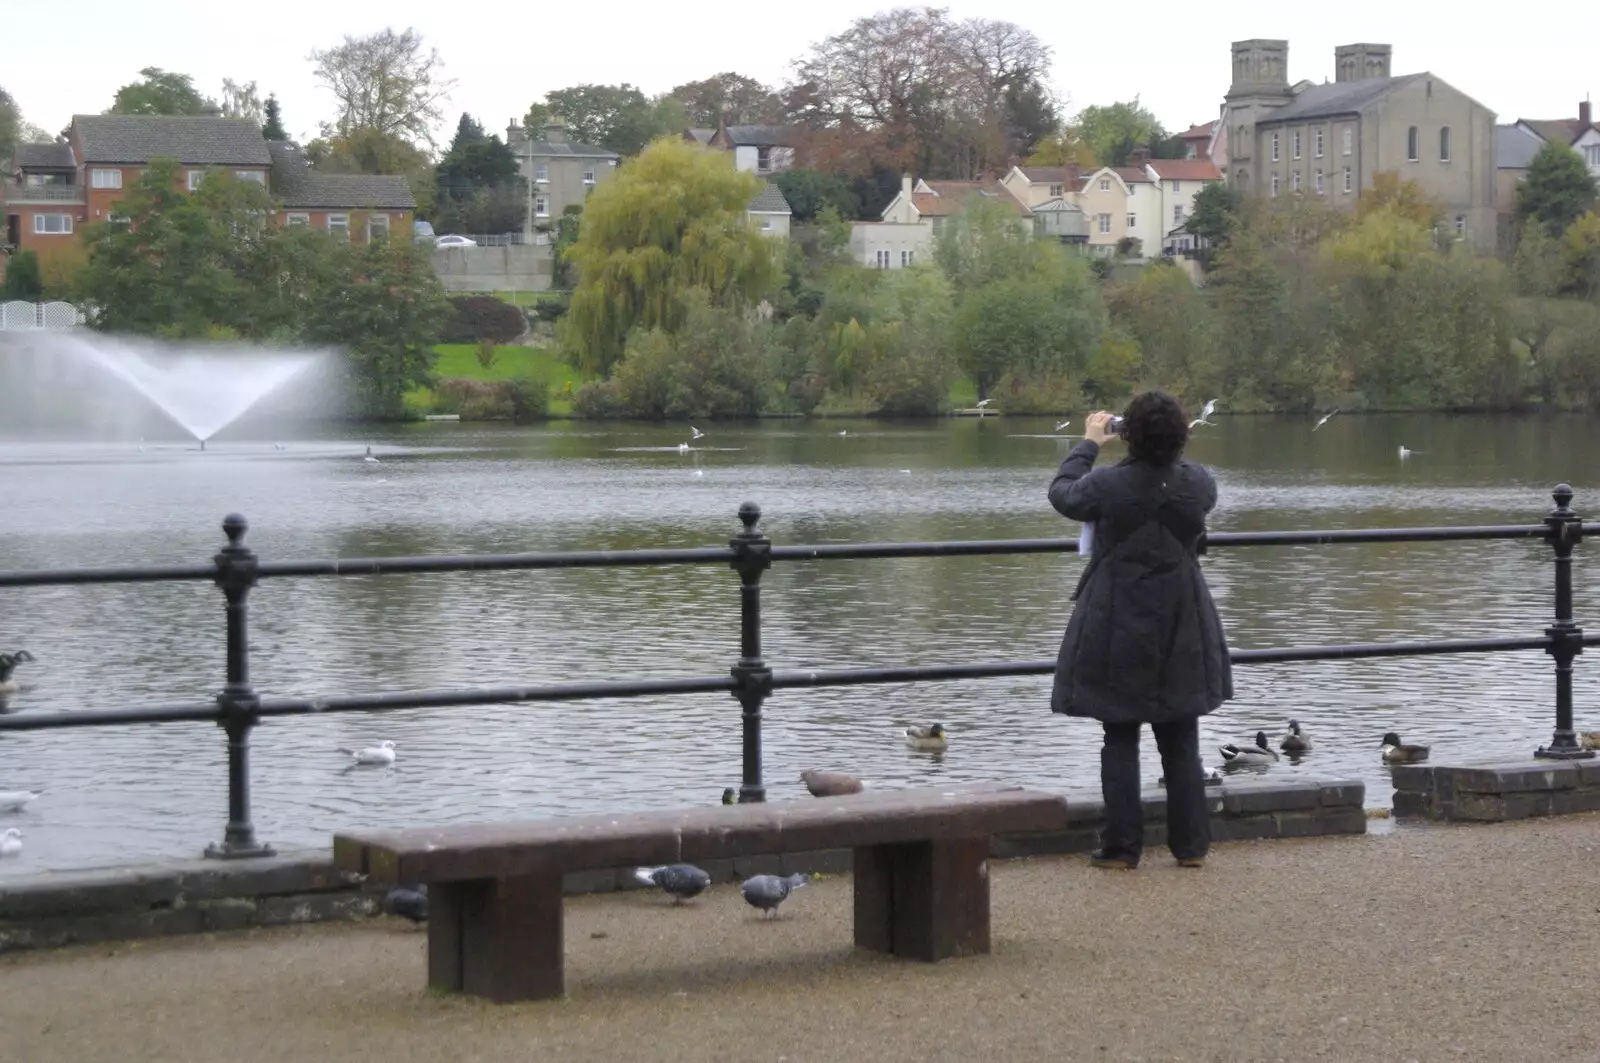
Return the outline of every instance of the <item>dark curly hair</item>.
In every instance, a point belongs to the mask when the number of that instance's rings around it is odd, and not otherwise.
[[[1189,435],[1187,419],[1177,399],[1161,391],[1147,391],[1133,398],[1124,412],[1120,435],[1126,440],[1130,457],[1158,465],[1170,465],[1182,455]]]

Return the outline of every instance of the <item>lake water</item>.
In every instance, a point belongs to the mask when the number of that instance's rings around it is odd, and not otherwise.
[[[0,569],[205,561],[221,545],[220,518],[236,510],[252,521],[248,541],[263,558],[718,545],[736,531],[739,503],[756,500],[777,543],[1076,536],[1045,502],[1045,488],[1072,441],[1049,438],[1047,421],[988,418],[905,425],[852,421],[712,426],[691,454],[677,453],[682,426],[396,427],[370,435],[270,441],[223,437],[203,455],[180,445],[0,443]],[[253,812],[259,838],[282,848],[325,845],[332,830],[712,803],[740,777],[739,705],[725,694],[541,705],[506,705],[266,721],[253,735]],[[253,680],[262,695],[307,695],[601,679],[725,674],[737,653],[737,576],[711,567],[268,581],[252,594]],[[1600,467],[1592,420],[1576,417],[1339,416],[1313,435],[1309,419],[1222,416],[1192,442],[1189,456],[1213,468],[1222,491],[1212,530],[1538,522],[1549,509],[1552,484],[1573,483],[1579,512],[1593,512]],[[1214,550],[1203,562],[1235,647],[1538,634],[1552,613],[1550,548],[1540,541]],[[1080,563],[1073,555],[780,563],[764,579],[764,641],[776,669],[1053,658]],[[1202,723],[1208,765],[1218,744],[1301,720],[1317,745],[1305,762],[1270,770],[1356,776],[1369,784],[1368,804],[1387,804],[1390,788],[1377,748],[1385,730],[1434,746],[1434,759],[1527,754],[1551,735],[1554,685],[1547,656],[1533,653],[1239,667],[1236,699]],[[965,781],[1096,785],[1099,727],[1049,714],[1047,677],[779,692],[766,703],[765,768],[772,799],[804,795],[796,774],[810,765],[847,769],[882,787]],[[0,874],[195,854],[221,834],[226,810],[223,734],[213,725],[173,725],[0,734],[0,789],[49,788],[27,813],[2,818],[26,831],[26,850]],[[0,648],[32,650],[12,711],[55,711],[210,698],[223,681],[221,594],[205,584],[30,589],[0,592]],[[903,748],[900,727],[935,720],[951,731],[951,751],[939,759]],[[348,771],[333,747],[397,741],[396,767]],[[1578,659],[1578,725],[1599,728],[1600,663]],[[1596,621],[1600,583],[1579,556],[1578,619]],[[360,460],[370,442],[382,461]]]

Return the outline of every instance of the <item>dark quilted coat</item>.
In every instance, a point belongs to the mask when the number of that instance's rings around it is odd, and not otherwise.
[[[1099,445],[1085,439],[1065,458],[1048,490],[1053,508],[1070,519],[1094,523],[1094,542],[1058,658],[1052,696],[1052,711],[1114,723],[1158,723],[1208,714],[1234,695],[1224,630],[1197,559],[1196,547],[1218,495],[1212,476],[1202,466],[1182,461],[1163,467],[1130,458],[1094,471]]]

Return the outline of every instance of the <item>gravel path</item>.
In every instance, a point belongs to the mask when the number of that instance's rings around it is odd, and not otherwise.
[[[828,877],[795,895],[780,922],[762,923],[728,885],[679,910],[640,892],[568,900],[568,1001],[500,1007],[422,990],[425,935],[387,920],[0,956],[0,1058],[18,1063],[338,1061],[342,1063],[650,1061],[830,1063],[855,1060],[1270,1061],[1568,1061],[1600,1058],[1600,1038],[1588,1021],[1600,951],[1600,815],[1492,826],[1400,829],[1381,836],[1219,845],[1204,871],[1180,871],[1158,852],[1136,873],[1092,871],[1080,856],[1007,862],[994,866],[994,955],[927,966],[852,952],[849,879]]]

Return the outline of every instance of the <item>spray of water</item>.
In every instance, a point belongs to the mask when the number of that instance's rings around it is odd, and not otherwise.
[[[29,342],[36,356],[68,358],[95,367],[143,396],[202,443],[246,413],[249,409],[318,362],[325,352],[276,350],[238,344],[160,342],[77,330],[31,336]]]

